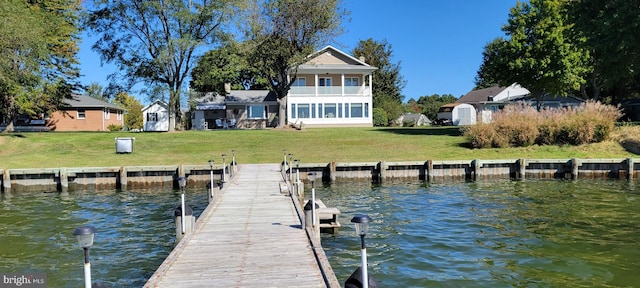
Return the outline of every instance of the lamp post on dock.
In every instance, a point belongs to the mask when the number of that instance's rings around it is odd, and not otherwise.
[[[355,224],[356,233],[360,236],[361,240],[361,262],[362,280],[361,278],[363,288],[368,288],[369,281],[368,277],[367,264],[367,258],[365,241],[365,237],[368,231],[368,225],[371,221],[371,219],[368,215],[359,214],[354,216],[350,221]]]
[[[287,156],[287,150],[285,149],[283,149],[283,155],[284,159],[283,164],[283,171],[286,171],[287,159],[286,160]]]
[[[221,156],[223,161],[222,179],[221,181],[224,182],[226,182],[226,154],[222,154]]]
[[[213,168],[215,160],[211,159],[207,161],[210,167],[210,192],[209,199],[212,199],[214,195],[214,173]]]
[[[235,160],[236,154],[236,150],[231,150],[232,154],[232,164],[231,162],[232,168],[232,176],[236,171],[236,158]]]
[[[84,272],[85,288],[92,288],[91,279],[91,270],[89,256],[89,248],[93,245],[94,235],[98,230],[93,226],[87,225],[85,226],[81,226],[76,228],[73,233],[77,238],[79,245],[84,251]]]
[[[178,182],[181,192],[181,230],[182,234],[185,234],[186,224],[186,220],[185,210],[186,212],[185,197],[186,177],[180,177],[178,178]]]
[[[291,170],[293,158],[293,154],[291,153],[288,154],[289,158],[289,165],[288,176],[288,180],[291,181],[292,172]]]
[[[294,162],[296,166],[296,175],[295,179],[296,181],[296,185],[298,184],[299,180],[299,167],[300,161],[299,159],[295,159]]]

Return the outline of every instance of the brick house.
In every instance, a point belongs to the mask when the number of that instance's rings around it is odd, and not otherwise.
[[[47,125],[53,131],[109,131],[109,125],[114,125],[122,127],[124,124],[124,109],[116,105],[102,101],[98,99],[83,95],[74,94],[72,99],[66,99],[64,107],[53,113],[47,121]]]

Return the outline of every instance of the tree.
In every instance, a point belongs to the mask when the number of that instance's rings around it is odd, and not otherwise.
[[[73,91],[78,88],[77,79],[79,72],[76,55],[77,51],[79,13],[81,9],[80,1],[74,0],[28,1],[6,0],[0,2],[0,71],[0,123],[7,123],[6,132],[13,131],[13,122],[19,113],[33,117],[51,113],[61,106],[65,98],[70,98]]]
[[[122,107],[127,110],[125,115],[124,122],[125,126],[127,130],[138,129],[142,129],[143,125],[143,117],[142,110],[144,107],[134,96],[130,95],[126,92],[118,92],[114,98],[114,102]]]
[[[126,0],[122,1],[94,0],[94,9],[88,12],[87,24],[90,29],[100,34],[100,38],[92,47],[101,54],[103,60],[109,63],[114,63],[123,71],[131,86],[139,80],[151,86],[158,84],[166,85],[169,91],[170,129],[180,128],[182,114],[180,101],[182,86],[199,51],[198,48],[218,43],[224,36],[222,27],[234,14],[240,1],[234,0],[188,0],[144,1]]]
[[[248,60],[253,66],[268,82],[270,89],[276,93],[279,105],[278,127],[284,127],[286,120],[287,94],[297,75],[297,66],[303,63],[306,57],[315,51],[318,46],[327,42],[342,32],[341,24],[342,18],[348,14],[341,6],[340,0],[256,0],[249,16],[250,21],[247,33],[251,42],[251,49],[248,55]]]
[[[259,76],[261,74],[247,62],[247,55],[246,44],[237,42],[231,40],[219,48],[206,52],[198,61],[191,74],[192,76],[191,87],[195,90],[201,92],[213,92],[224,93],[226,88],[223,86],[227,83],[231,84],[231,89],[254,90],[259,90],[268,89],[268,85],[267,80]]]
[[[636,92],[640,87],[640,70],[636,67],[640,67],[640,36],[637,32],[637,28],[640,24],[640,20],[637,16],[640,12],[638,1],[605,0],[570,0],[569,5],[569,14],[575,25],[576,38],[584,37],[584,47],[590,51],[593,69],[588,78],[588,82],[591,94],[590,98],[598,100],[601,89],[618,89],[622,88],[628,92]]]
[[[109,100],[107,96],[106,97],[105,89],[98,83],[96,81],[85,87],[85,92],[87,96],[101,100],[107,102],[109,102]]]
[[[566,96],[569,92],[579,90],[581,85],[585,83],[584,76],[589,71],[587,51],[575,44],[569,33],[572,25],[568,23],[565,6],[566,0],[532,0],[528,3],[519,1],[510,11],[508,22],[503,28],[509,39],[496,39],[487,45],[483,54],[485,61],[480,68],[476,82],[478,86],[487,85],[491,82],[497,81],[499,85],[506,86],[517,83],[528,89],[536,99],[538,108],[541,107],[543,97],[549,94],[556,96]]]
[[[417,100],[417,104],[422,108],[421,113],[425,114],[429,119],[433,120],[437,119],[437,115],[438,111],[441,106],[446,104],[453,103],[458,99],[451,94],[444,94],[442,95],[434,94],[429,96],[422,96]]]
[[[391,45],[385,40],[379,42],[370,38],[366,40],[360,40],[352,53],[356,57],[364,57],[367,64],[379,68],[373,74],[373,107],[383,108],[386,111],[388,119],[392,120],[398,118],[403,112],[402,102],[404,97],[400,92],[406,84],[406,82],[400,72],[400,62],[396,63],[392,63],[391,59],[393,54]]]

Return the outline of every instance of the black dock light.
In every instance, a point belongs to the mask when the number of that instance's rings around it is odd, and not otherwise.
[[[232,154],[232,173],[235,173],[236,171],[236,150],[231,150]]]
[[[182,234],[185,234],[185,228],[186,225],[185,220],[185,190],[187,179],[186,177],[180,177],[178,178],[178,182],[181,192],[181,209],[182,213],[181,218],[182,222],[181,223],[181,230]]]
[[[368,231],[368,224],[373,220],[369,216],[361,214],[356,214],[350,221],[355,224],[356,233],[360,236],[361,240],[361,272],[361,280],[363,288],[368,288],[369,284],[369,279],[367,271],[367,257],[365,241],[365,237]],[[373,282],[375,283],[375,279]]]
[[[214,190],[214,177],[213,168],[215,161],[212,159],[208,160],[208,162],[210,168],[210,196],[209,194],[210,199],[213,198]]]
[[[300,160],[295,158],[294,163],[296,167],[296,185],[299,181],[299,168]]]
[[[91,288],[91,272],[89,256],[89,248],[93,245],[94,235],[98,230],[93,226],[85,225],[76,228],[73,233],[77,238],[79,245],[84,251],[84,266],[85,284],[85,288]]]

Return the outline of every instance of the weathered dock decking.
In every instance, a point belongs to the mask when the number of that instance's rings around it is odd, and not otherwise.
[[[238,172],[230,182],[226,183],[219,202],[210,204],[200,217],[195,231],[187,235],[177,246],[148,281],[144,287],[334,287],[339,285],[332,270],[321,269],[318,258],[318,247],[314,247],[305,230],[301,229],[301,222],[291,196],[280,193],[280,185],[283,181],[278,164],[241,165]]]

